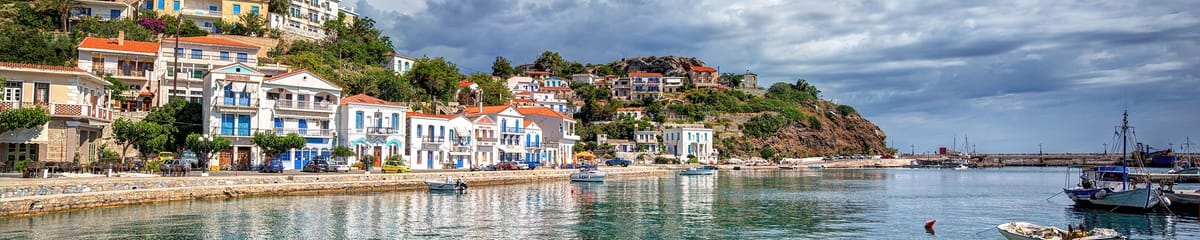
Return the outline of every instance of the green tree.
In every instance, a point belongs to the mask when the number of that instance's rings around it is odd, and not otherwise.
[[[78,35],[70,36],[33,29],[24,28],[14,25],[0,25],[0,50],[0,61],[34,64],[61,66],[73,66],[77,55],[77,43],[82,40]]]
[[[111,76],[113,75],[108,73],[104,73],[100,76],[112,84],[109,88],[113,90],[113,94],[111,94],[111,98],[116,101],[121,102],[126,101],[125,93],[130,91],[129,85]]]
[[[235,23],[231,33],[236,35],[261,37],[265,35],[267,28],[266,18],[264,16],[251,12],[239,15],[239,22]]]
[[[32,107],[25,107],[14,109],[5,110],[0,113],[0,132],[18,129],[26,129],[39,128],[48,122],[50,118],[45,109],[36,105]]]
[[[727,86],[731,87],[736,88],[740,86],[743,80],[744,75],[740,74],[732,73],[726,72],[728,73],[722,73],[720,77],[722,83],[723,82],[728,83]]]
[[[269,12],[281,15],[289,15],[287,10],[290,6],[289,0],[270,0],[268,4]]]
[[[559,70],[567,65],[567,61],[562,58],[557,52],[545,51],[541,53],[534,63],[534,68],[538,70],[545,71],[550,71]]]
[[[122,160],[126,157],[124,153],[128,151],[130,147],[135,147],[142,156],[149,156],[153,153],[161,151],[167,147],[170,137],[166,128],[162,125],[146,121],[139,121],[135,122],[124,118],[120,118],[113,122],[111,126],[115,142],[122,147]]]
[[[463,78],[455,64],[441,57],[433,58],[423,57],[416,60],[412,69],[406,73],[405,78],[408,79],[420,89],[424,90],[424,94],[432,96],[437,100],[445,101],[450,99],[453,95],[457,82]]]
[[[232,144],[231,140],[220,136],[216,136],[209,138],[197,133],[192,133],[187,136],[186,145],[194,152],[200,155],[198,165],[202,167],[202,172],[207,172],[209,164],[208,162],[211,153],[227,150],[231,148]]]
[[[202,132],[201,126],[203,117],[200,103],[195,103],[179,98],[172,98],[167,104],[152,108],[143,121],[152,123],[162,125],[164,132],[168,137],[165,141],[165,146],[174,146],[176,150],[182,150],[189,134]]]
[[[150,42],[157,40],[154,32],[138,24],[137,21],[130,18],[116,20],[118,19],[103,21],[96,17],[84,17],[75,24],[75,29],[81,32],[86,33],[92,37],[105,38],[117,38],[120,31],[124,31],[126,40]]]
[[[774,160],[776,156],[776,152],[774,148],[770,146],[765,146],[760,152],[760,156],[765,159],[769,161]]]
[[[481,97],[484,105],[504,105],[509,99],[513,98],[512,92],[508,90],[503,81],[504,80],[493,80],[491,76],[483,73],[476,73],[469,76],[468,80],[478,85],[479,87],[478,92],[474,93],[480,95],[474,97]]]
[[[270,132],[259,132],[254,134],[252,141],[256,146],[260,147],[262,152],[266,158],[264,159],[273,159],[278,154],[294,149],[304,147],[307,143],[306,139],[296,133],[290,133],[285,136],[279,136]]]
[[[492,76],[498,76],[504,79],[506,79],[514,75],[515,75],[516,71],[511,65],[510,61],[505,58],[501,56],[497,56],[492,66]]]
[[[61,31],[64,32],[68,31],[68,25],[70,14],[72,10],[78,9],[80,3],[76,0],[42,0],[38,2],[41,4],[39,7],[46,10],[52,10],[56,11],[59,15],[59,23],[61,23]]]

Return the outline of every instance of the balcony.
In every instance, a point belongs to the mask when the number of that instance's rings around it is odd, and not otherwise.
[[[39,106],[43,108],[47,113],[53,117],[80,118],[87,118],[104,121],[112,121],[112,110],[85,104],[44,103],[24,102],[0,102],[0,111],[3,111],[25,107],[32,107]]]
[[[213,127],[210,131],[211,135],[238,138],[248,137],[252,137],[253,133],[255,129],[249,128],[239,128],[235,126],[230,127]]]
[[[119,69],[115,68],[104,68],[100,69],[93,69],[93,72],[98,75],[105,74],[109,74],[114,77],[119,78],[135,78],[144,80],[148,80],[152,74],[153,70],[148,69],[140,71],[132,68]]]
[[[459,153],[467,153],[474,152],[474,151],[471,147],[467,146],[455,146],[451,148],[450,152]]]
[[[307,137],[328,137],[332,136],[332,129],[320,129],[298,128],[275,128],[274,130],[277,135],[286,135],[292,133],[296,133],[299,135]]]
[[[275,104],[275,109],[290,109],[312,111],[333,111],[334,104],[327,102],[321,101],[323,102],[300,101],[292,100],[277,100]]]
[[[399,129],[395,128],[387,127],[368,127],[365,132],[366,134],[371,135],[388,135],[399,134]]]
[[[502,133],[523,133],[519,127],[501,127]]]
[[[440,149],[441,145],[445,143],[447,138],[443,137],[437,138],[423,137],[425,138],[421,138],[422,142],[422,146],[424,149],[428,149],[433,150]]]
[[[201,17],[219,18],[222,17],[222,11],[216,10],[212,10],[190,9],[182,9],[180,12],[185,15]]]
[[[233,109],[250,110],[257,110],[259,103],[259,99],[252,97],[247,97],[243,95],[242,97],[230,96],[228,97],[222,94],[217,97],[214,101],[214,105],[221,107]]]
[[[180,54],[178,59],[182,61],[195,60],[201,60],[205,62],[211,61],[240,62],[252,65],[257,64],[257,59],[250,57],[249,53],[246,58],[236,57],[236,53],[229,53],[223,56],[218,54],[212,54],[208,52],[198,55],[194,55],[189,52]],[[174,62],[175,53],[171,51],[162,51],[160,59],[168,59],[168,62]],[[219,63],[215,65],[223,65]]]

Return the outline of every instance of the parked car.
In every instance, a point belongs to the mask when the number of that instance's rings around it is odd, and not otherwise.
[[[271,159],[273,160],[269,160],[267,164],[263,165],[260,169],[261,172],[274,173],[281,173],[283,170],[283,165],[281,160],[275,159]]]
[[[329,161],[329,170],[335,172],[349,172],[350,170],[350,165],[345,162],[347,161],[343,160],[335,160],[337,159]]]
[[[312,160],[305,164],[301,171],[308,172],[314,172],[318,173],[323,172],[329,172],[329,163],[325,160]]]
[[[194,169],[198,167],[200,167],[199,164],[199,160],[197,156],[194,152],[190,151],[185,151],[180,154],[178,160],[183,162],[187,164],[190,168]]]
[[[521,170],[530,170],[532,169],[529,164],[524,162],[522,162],[515,164],[517,165],[516,169]]]
[[[496,165],[495,169],[500,170],[518,170],[519,166],[514,162],[501,162],[497,164]]]
[[[407,173],[411,171],[410,168],[401,161],[387,161],[382,164],[381,169],[383,173]]]
[[[614,158],[605,161],[605,165],[610,166],[617,166],[628,167],[631,163],[631,161],[620,158]]]

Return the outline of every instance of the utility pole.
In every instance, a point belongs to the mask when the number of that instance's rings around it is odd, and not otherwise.
[[[177,96],[178,89],[178,85],[179,71],[178,73],[179,64],[178,60],[179,56],[183,51],[179,47],[180,30],[183,23],[181,10],[177,16],[177,22],[175,39],[174,56],[174,67],[169,70],[173,72],[173,86],[171,92],[168,96],[169,96],[168,101],[172,98]]]
[[[1103,149],[1103,155],[1105,155],[1106,157],[1107,153],[1107,143],[1103,143],[1104,148]]]
[[[915,145],[911,144],[910,145],[910,155],[914,155],[915,157]]]

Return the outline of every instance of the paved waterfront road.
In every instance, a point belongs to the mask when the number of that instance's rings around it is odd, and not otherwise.
[[[1200,223],[1194,215],[1179,217],[1162,214],[1129,214],[1074,208],[1064,196],[1045,200],[1063,186],[1065,168],[1007,168],[963,171],[928,169],[909,169],[721,171],[717,176],[677,176],[615,179],[599,184],[556,182],[471,188],[467,194],[444,194],[415,191],[264,197],[222,200],[185,201],[48,214],[35,216],[0,219],[0,239],[19,238],[50,239],[176,238],[181,239],[357,239],[369,238],[504,239],[669,239],[692,238],[775,239],[1001,239],[992,227],[1008,221],[1026,221],[1058,225],[1085,223],[1090,226],[1115,228],[1135,239],[1200,239]],[[928,219],[937,219],[936,235],[927,235],[920,225]]]

